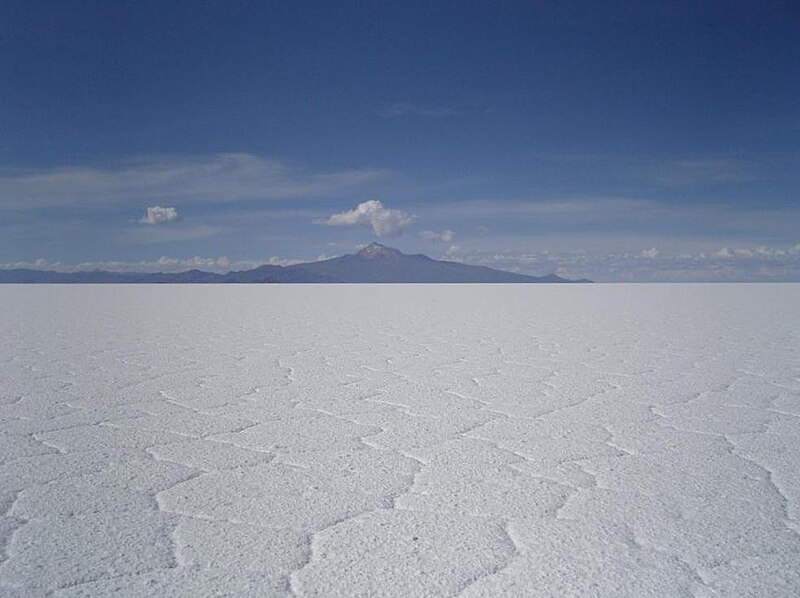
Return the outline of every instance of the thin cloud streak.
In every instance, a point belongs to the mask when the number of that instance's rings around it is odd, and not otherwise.
[[[758,243],[781,241],[790,244],[797,241],[797,230],[800,225],[800,206],[766,206],[753,202],[749,205],[734,205],[722,202],[692,203],[670,203],[648,199],[604,197],[570,197],[566,198],[533,198],[525,200],[477,200],[441,203],[431,206],[415,206],[415,212],[428,221],[433,220],[447,226],[467,230],[480,226],[503,231],[503,236],[524,239],[534,239],[543,235],[580,233],[588,237],[597,234],[616,235],[620,233],[650,235],[668,232],[676,236],[704,237],[713,242],[714,238],[727,237]]]
[[[225,230],[221,227],[209,225],[198,225],[190,227],[183,226],[175,228],[171,227],[139,227],[120,233],[119,239],[124,242],[129,242],[138,245],[149,245],[187,241],[206,238],[216,236]]]
[[[630,179],[666,188],[693,187],[752,181],[758,178],[759,165],[763,169],[764,156],[695,155],[662,158],[607,154],[569,154],[565,155],[540,156],[544,159],[604,172],[625,179]]]
[[[427,230],[420,231],[419,235],[420,237],[429,241],[441,243],[453,243],[456,234],[450,229],[446,229],[441,231]]]
[[[385,118],[410,117],[438,118],[455,116],[461,114],[461,112],[452,108],[446,107],[427,106],[416,104],[399,102],[390,104],[377,111],[379,115]]]
[[[49,207],[81,207],[139,203],[150,206],[154,200],[174,205],[296,199],[313,199],[350,193],[369,183],[389,178],[392,172],[384,169],[354,169],[331,172],[315,172],[276,160],[243,153],[225,153],[196,156],[141,158],[110,166],[82,166],[27,170],[0,170],[0,210],[22,210]]]

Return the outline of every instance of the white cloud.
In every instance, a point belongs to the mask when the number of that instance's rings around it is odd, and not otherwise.
[[[348,170],[333,172],[314,172],[276,160],[243,153],[224,153],[182,157],[162,156],[133,159],[105,166],[62,167],[43,169],[0,169],[0,209],[19,210],[55,206],[65,207],[92,206],[128,203],[146,203],[157,197],[175,206],[197,203],[324,198],[337,193],[348,193],[388,176],[389,171],[378,169]]]
[[[398,236],[413,220],[413,216],[401,210],[386,208],[380,200],[370,200],[361,203],[353,210],[334,214],[326,219],[316,220],[315,223],[331,226],[359,226],[371,228],[377,237]]]
[[[152,207],[147,207],[145,216],[140,221],[140,222],[151,225],[162,224],[179,221],[181,219],[175,207],[150,206]]]
[[[440,231],[424,230],[419,233],[419,236],[427,240],[436,242],[447,243],[452,243],[455,236],[454,231],[447,229]]]

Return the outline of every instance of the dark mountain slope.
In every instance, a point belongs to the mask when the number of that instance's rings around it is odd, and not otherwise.
[[[374,243],[356,253],[322,261],[292,266],[285,269],[292,272],[302,272],[308,279],[323,282],[358,283],[515,283],[560,282],[565,281],[552,275],[547,279],[506,272],[481,266],[473,266],[454,262],[434,260],[422,254],[408,255],[389,247]]]

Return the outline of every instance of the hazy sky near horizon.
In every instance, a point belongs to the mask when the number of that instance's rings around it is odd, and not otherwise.
[[[600,280],[800,280],[800,6],[794,1],[539,2],[47,2],[10,0],[0,8],[0,266],[70,267],[157,270],[197,267],[221,270],[267,262],[281,263],[347,253],[375,239],[404,250],[535,274],[551,272]]]

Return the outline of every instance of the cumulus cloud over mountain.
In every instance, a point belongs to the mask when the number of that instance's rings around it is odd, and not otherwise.
[[[379,200],[370,200],[361,203],[352,210],[333,214],[329,218],[316,221],[317,223],[332,226],[359,226],[371,228],[377,237],[387,237],[399,235],[413,220],[413,216],[402,210],[388,208]]]

